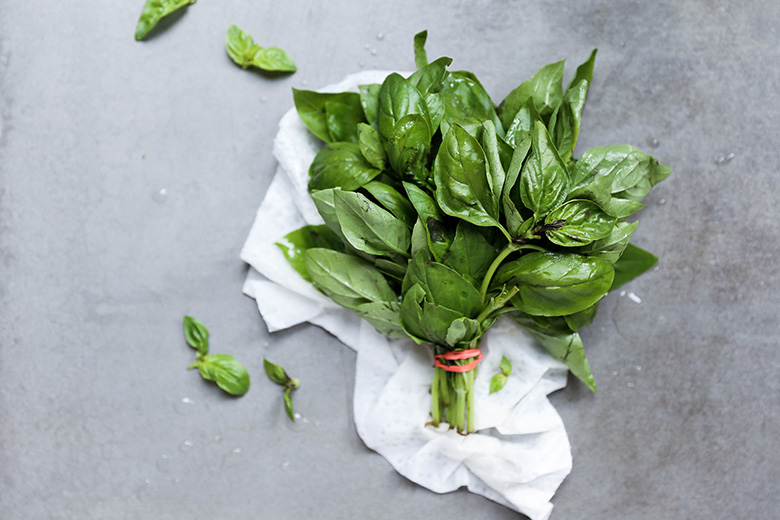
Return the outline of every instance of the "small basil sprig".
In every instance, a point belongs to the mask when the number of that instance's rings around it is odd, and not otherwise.
[[[501,372],[493,376],[490,381],[490,386],[489,393],[491,394],[499,391],[505,386],[509,376],[512,371],[512,366],[510,361],[503,355],[499,367]]]
[[[209,355],[209,332],[203,323],[196,319],[185,315],[183,322],[185,338],[188,344],[197,350],[197,356],[196,361],[186,368],[189,370],[197,368],[204,379],[216,382],[219,387],[231,395],[242,396],[248,391],[250,384],[250,378],[247,369],[230,355],[218,354]]]
[[[149,32],[156,26],[161,19],[187,5],[194,4],[197,0],[147,0],[145,4],[141,15],[138,21],[135,35],[135,39],[139,41],[146,37]]]
[[[250,35],[235,25],[231,25],[226,36],[226,50],[229,56],[233,61],[244,69],[254,66],[262,70],[273,72],[295,72],[297,68],[291,57],[282,49],[275,47],[263,48],[256,44]]]
[[[282,367],[264,359],[264,368],[266,373],[271,381],[279,385],[284,387],[284,401],[286,413],[292,422],[295,422],[295,417],[291,395],[292,391],[300,387],[300,380],[296,378],[291,378]]]

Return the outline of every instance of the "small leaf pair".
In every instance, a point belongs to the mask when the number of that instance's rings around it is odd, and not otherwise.
[[[275,47],[263,48],[256,44],[251,36],[233,24],[229,29],[226,36],[226,51],[233,61],[244,69],[253,66],[265,71],[276,72],[294,72],[298,69],[290,56],[282,49]]]
[[[197,357],[195,362],[188,366],[188,370],[197,368],[204,379],[216,382],[219,387],[228,393],[235,396],[242,396],[248,391],[250,384],[249,374],[245,367],[231,356],[223,354],[217,354],[209,355],[209,332],[202,322],[189,316],[185,316],[183,322],[185,338],[188,344],[197,350]]]
[[[300,380],[296,378],[291,378],[282,367],[264,359],[264,368],[267,375],[272,382],[284,387],[284,401],[286,413],[292,422],[295,422],[295,417],[291,395],[292,391],[300,387]]]
[[[499,367],[501,372],[494,375],[491,379],[489,393],[491,394],[499,391],[505,386],[509,376],[512,371],[512,366],[510,361],[503,355]]]

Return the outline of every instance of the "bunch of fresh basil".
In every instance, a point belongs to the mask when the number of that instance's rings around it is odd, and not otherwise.
[[[511,92],[497,108],[472,72],[448,71],[449,57],[427,63],[424,31],[415,37],[416,72],[407,78],[391,73],[382,84],[362,85],[357,93],[322,93],[293,90],[297,112],[313,134],[327,143],[311,164],[309,190],[325,225],[307,226],[289,234],[278,244],[293,267],[323,293],[371,323],[381,333],[432,345],[434,354],[475,348],[485,332],[501,314],[510,315],[591,389],[596,390],[578,331],[593,320],[600,299],[610,290],[647,270],[658,259],[628,242],[638,225],[625,220],[640,208],[651,187],[668,176],[671,170],[629,145],[591,148],[576,160],[572,158],[580,127],[581,113],[591,80],[596,51],[579,67],[567,88],[562,87],[563,61],[546,66]],[[461,373],[436,368],[431,392],[433,425],[446,421],[460,432],[474,431],[474,369]],[[450,365],[465,365],[473,359],[446,361]]]

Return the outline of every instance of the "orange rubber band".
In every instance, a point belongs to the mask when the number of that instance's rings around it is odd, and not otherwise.
[[[479,348],[459,351],[451,351],[444,354],[439,354],[434,356],[434,362],[435,366],[449,372],[462,373],[470,371],[477,366],[477,364],[483,360],[483,354]],[[468,359],[477,357],[474,361],[465,365],[449,365],[445,364],[440,361],[442,359],[449,361]]]

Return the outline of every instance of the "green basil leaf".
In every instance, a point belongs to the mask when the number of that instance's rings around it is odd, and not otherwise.
[[[374,167],[380,170],[386,169],[386,154],[380,137],[375,128],[365,123],[359,123],[357,127],[358,129],[358,142],[360,150],[365,159]]]
[[[188,344],[197,350],[199,354],[207,355],[209,348],[209,333],[204,324],[195,318],[188,316],[184,316],[183,323],[185,338]]]
[[[505,215],[507,228],[511,235],[515,238],[522,236],[519,229],[522,225],[524,220],[520,212],[522,207],[517,180],[530,151],[531,147],[531,138],[530,133],[525,133],[520,136],[513,153],[512,159],[506,173],[505,183],[502,192],[502,207]]]
[[[149,32],[156,26],[161,19],[179,9],[188,5],[194,4],[196,0],[147,0],[144,5],[143,9],[137,24],[135,35],[135,39],[139,41],[146,37]]]
[[[472,136],[477,137],[481,129],[482,122],[491,119],[502,137],[503,130],[492,100],[484,88],[474,76],[462,71],[448,72],[441,84],[440,91],[443,97],[445,113],[441,123],[442,136],[448,134],[451,126],[456,124],[467,130]]]
[[[554,243],[566,247],[578,247],[609,236],[615,226],[615,219],[607,215],[593,202],[586,200],[572,200],[552,211],[545,218],[545,224],[543,228],[547,237]]]
[[[612,290],[632,280],[647,271],[657,263],[658,258],[652,254],[630,243],[626,247],[621,257],[614,263],[615,276],[610,288]]]
[[[378,129],[383,138],[390,140],[397,124],[402,118],[411,114],[417,114],[421,116],[430,124],[430,118],[426,102],[421,93],[407,80],[398,74],[394,72],[386,78],[381,88],[379,96]]]
[[[508,379],[506,375],[502,373],[498,373],[500,374],[496,374],[491,378],[489,388],[489,394],[492,394],[502,389],[505,385]]]
[[[365,190],[396,217],[404,222],[410,229],[418,219],[417,213],[408,199],[392,187],[384,183],[377,181],[371,181],[361,188]]]
[[[450,328],[455,321],[463,318],[462,314],[456,311],[440,305],[433,304],[426,298],[422,303],[422,320],[420,324],[422,328],[423,332],[422,338],[434,344],[441,345],[448,345],[447,338]]]
[[[226,50],[231,60],[244,69],[248,68],[252,63],[254,56],[260,48],[254,41],[250,35],[233,24],[229,29],[226,36]]]
[[[505,139],[510,146],[516,147],[523,138],[534,130],[534,122],[541,119],[534,106],[532,98],[528,100],[518,111],[506,132]]]
[[[343,142],[358,143],[358,134],[357,125],[365,121],[363,111],[361,105],[352,104],[348,104],[337,101],[329,100],[325,102],[326,117],[326,121],[330,143]]]
[[[518,111],[529,99],[533,100],[534,106],[539,115],[546,119],[551,115],[557,106],[561,104],[563,98],[562,83],[564,60],[542,67],[534,76],[521,84],[508,95],[500,105],[501,121],[505,129],[508,129]]]
[[[320,139],[326,142],[331,142],[328,123],[326,105],[327,101],[341,103],[350,107],[350,114],[362,114],[361,96],[356,93],[322,93],[306,90],[293,89],[294,102],[299,115],[311,132]],[[365,121],[362,117],[356,123]]]
[[[248,391],[250,384],[250,378],[246,368],[231,356],[223,354],[203,355],[198,361],[198,368],[201,375],[204,379],[215,381],[218,386],[223,390],[228,393],[235,396],[242,396]]]
[[[400,282],[402,281],[406,273],[406,266],[394,262],[383,258],[375,258],[374,263],[375,267],[381,271],[386,278],[392,278]]]
[[[582,311],[569,315],[563,317],[571,331],[578,332],[587,326],[591,324],[595,317],[598,309],[598,302],[590,307]]]
[[[330,296],[334,295],[341,296],[355,300],[374,301],[396,301],[396,294],[389,286],[386,280],[378,270],[366,261],[355,256],[326,249],[314,248],[306,251],[305,255],[306,265],[309,273],[315,286]]]
[[[402,179],[416,179],[422,182],[427,179],[428,173],[425,167],[431,139],[431,132],[426,119],[418,114],[409,114],[398,121],[387,143],[387,152],[390,164],[395,171],[399,173]]]
[[[496,207],[498,207],[506,177],[506,173],[502,165],[498,142],[499,138],[496,133],[496,128],[493,122],[488,120],[482,124],[483,128],[481,139],[481,144],[488,164],[489,184]]]
[[[284,397],[283,398],[284,402],[285,410],[289,418],[293,422],[295,422],[295,417],[292,399],[291,396],[292,388],[287,388],[284,393]]]
[[[406,290],[402,291],[403,295],[401,305],[401,324],[408,334],[414,338],[419,338],[425,341],[432,341],[423,329],[422,324],[423,319],[422,304],[425,298],[425,292],[420,284],[415,284]]]
[[[563,160],[568,162],[576,145],[581,124],[581,114],[592,78],[593,71],[597,50],[594,48],[588,60],[579,66],[563,97],[563,101],[551,117],[549,130]]]
[[[525,163],[520,176],[519,192],[523,205],[533,211],[538,221],[552,209],[557,207],[565,201],[569,186],[569,178],[568,173],[556,150],[544,125],[536,120],[532,134],[532,153]]]
[[[453,126],[443,140],[434,164],[434,179],[436,186],[436,198],[439,206],[446,214],[460,218],[478,226],[491,226],[500,227],[498,220],[498,205],[492,194],[488,178],[486,157],[478,141],[460,126]]]
[[[427,55],[424,47],[427,39],[427,29],[418,33],[414,37],[414,48],[415,62],[418,69],[425,67],[428,63],[427,59]]]
[[[290,265],[307,281],[311,281],[306,268],[304,256],[305,251],[311,248],[325,248],[343,252],[345,249],[343,244],[338,235],[325,225],[309,225],[298,229],[288,234],[275,244],[280,248]]]
[[[486,240],[476,227],[462,220],[457,227],[455,236],[449,249],[442,259],[442,263],[472,281],[481,281],[487,272],[491,264],[498,254],[496,247]]]
[[[378,122],[377,122],[379,106],[379,94],[382,86],[378,84],[359,85],[359,95],[361,104],[366,120],[376,129],[378,129]]]
[[[411,241],[411,255],[414,256],[419,250],[429,250],[428,243],[428,237],[427,232],[421,218],[418,218],[413,227]]]
[[[452,241],[452,235],[444,222],[444,218],[440,211],[438,206],[432,197],[422,189],[415,185],[407,182],[403,183],[409,199],[417,212],[425,227],[429,242],[428,247],[436,260],[440,261],[448,250]]]
[[[439,93],[428,93],[425,97],[425,101],[428,108],[431,122],[431,134],[433,135],[440,126],[445,114],[445,107],[443,95]]]
[[[645,181],[650,186],[654,185],[653,180],[658,182],[667,176],[670,170],[663,165],[659,165],[656,159],[643,153],[631,145],[616,145],[612,146],[597,147],[586,150],[575,164],[571,172],[573,188],[577,188],[592,182],[595,178],[609,175],[612,179],[611,193],[616,194],[631,188]],[[641,200],[631,199],[639,202]]]
[[[510,361],[504,356],[502,356],[502,359],[499,365],[499,369],[500,369],[502,374],[508,377],[511,374],[512,370],[512,365]]]
[[[252,64],[262,70],[273,72],[296,72],[297,68],[294,62],[287,52],[277,47],[270,47],[266,48],[260,48],[255,54],[253,58]]]
[[[283,368],[280,366],[271,362],[264,358],[263,362],[264,364],[264,369],[269,379],[273,382],[280,385],[286,385],[290,380],[290,378]]]
[[[380,174],[381,170],[374,168],[364,157],[358,145],[351,143],[332,143],[317,153],[310,167],[309,173],[310,177],[309,190],[320,190],[334,188],[341,188],[345,190],[355,190],[374,179]]]
[[[342,233],[350,244],[358,250],[373,255],[394,257],[398,255],[409,257],[411,231],[405,223],[377,205],[360,193],[337,190],[333,193],[336,213]]]
[[[494,286],[517,286],[519,291],[511,303],[527,314],[541,316],[561,316],[578,312],[587,308],[599,301],[609,290],[615,274],[612,265],[601,259],[568,254],[533,252],[522,256],[517,260],[504,263],[495,275]]]
[[[475,320],[463,317],[465,318],[459,318],[451,322],[446,334],[445,339],[446,344],[454,348],[460,345],[467,345],[477,337],[481,332],[479,323]]]
[[[430,261],[427,252],[417,253],[409,264],[403,283],[402,292],[406,292],[412,285],[420,285],[425,292],[428,301],[432,304],[446,307],[459,313],[462,317],[474,318],[479,315],[483,307],[479,291],[459,273],[444,264]]]
[[[362,318],[369,322],[378,332],[392,338],[399,338],[406,339],[411,338],[401,324],[401,304],[395,300],[391,302],[371,302],[360,305],[355,308],[355,312]]]
[[[409,75],[408,81],[417,88],[421,94],[426,95],[431,92],[435,92],[440,85],[446,74],[446,67],[452,63],[452,58],[442,57],[429,64],[424,66],[410,76]]]
[[[347,242],[341,230],[335,210],[334,193],[339,189],[329,189],[311,192],[312,199],[320,215],[323,219],[326,226],[330,229],[346,244]]]
[[[588,256],[597,257],[613,264],[620,258],[628,244],[631,237],[638,226],[638,222],[629,223],[625,222],[617,222],[609,236],[577,249],[576,253]]]

